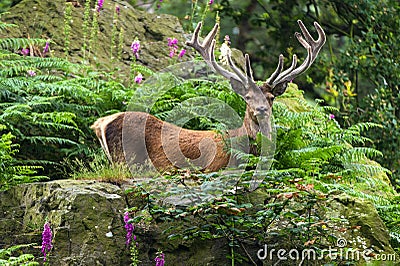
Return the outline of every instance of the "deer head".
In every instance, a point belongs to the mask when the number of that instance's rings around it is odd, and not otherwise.
[[[213,28],[204,39],[202,43],[199,42],[199,34],[203,23],[198,23],[191,40],[185,43],[198,51],[209,67],[221,75],[229,80],[233,91],[240,95],[247,103],[246,117],[252,121],[246,128],[250,134],[248,135],[254,135],[253,131],[257,131],[271,139],[271,126],[270,117],[272,113],[272,107],[274,98],[284,93],[287,87],[287,83],[306,71],[314,61],[320,50],[326,41],[326,37],[324,32],[320,25],[316,22],[314,24],[319,36],[317,40],[314,40],[300,19],[297,21],[304,36],[296,31],[295,35],[298,40],[307,50],[307,56],[304,62],[300,66],[296,68],[297,62],[297,56],[293,54],[292,64],[287,70],[283,71],[284,56],[280,54],[277,68],[271,76],[260,86],[257,85],[253,78],[249,55],[245,53],[245,72],[243,73],[233,62],[229,51],[227,57],[231,72],[216,62],[214,51],[216,43],[215,37],[217,33],[219,25],[215,24]]]

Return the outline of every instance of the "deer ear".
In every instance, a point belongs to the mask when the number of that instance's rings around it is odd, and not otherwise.
[[[247,89],[243,84],[242,82],[237,80],[233,78],[230,78],[230,83],[233,91],[242,96],[243,98],[247,93]]]
[[[282,95],[286,90],[288,85],[288,81],[287,83],[286,81],[282,83],[277,85],[276,86],[273,90],[272,93],[275,97]]]

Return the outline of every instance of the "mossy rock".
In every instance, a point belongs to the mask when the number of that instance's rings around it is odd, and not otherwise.
[[[0,211],[3,216],[0,220],[0,248],[26,243],[39,243],[35,250],[27,250],[41,260],[40,247],[42,229],[46,220],[50,222],[53,233],[53,249],[49,255],[49,262],[54,265],[128,265],[130,260],[129,250],[125,245],[125,230],[123,220],[123,213],[127,207],[136,207],[141,210],[146,203],[140,195],[133,201],[130,195],[125,193],[125,189],[116,185],[93,181],[60,180],[56,181],[27,184],[16,186],[4,192],[0,192]],[[223,238],[211,240],[168,238],[168,232],[180,232],[189,227],[204,222],[199,218],[187,217],[187,219],[172,221],[152,221],[146,224],[137,223],[134,232],[138,240],[140,265],[153,265],[157,250],[161,250],[165,253],[167,265],[227,265],[231,262],[227,257],[230,253],[229,241]],[[369,248],[377,254],[392,254],[393,250],[390,245],[388,232],[373,205],[369,202],[341,194],[336,195],[332,194],[315,208],[314,212],[319,212],[322,219],[332,226],[332,232],[337,238],[341,237],[347,240],[349,248]],[[255,240],[246,244],[247,251],[259,265],[269,265],[267,261],[257,260],[257,251],[266,243],[259,243]],[[248,201],[256,205],[262,204],[268,196],[268,192],[258,189],[249,194]],[[276,239],[280,248],[292,248],[290,237]],[[234,250],[243,256],[247,256],[240,247]],[[278,224],[275,229],[280,230]],[[271,231],[275,228],[272,224]]]
[[[105,1],[102,9],[98,14],[98,26],[97,37],[89,56],[88,43],[90,38],[92,18],[90,22],[86,40],[87,50],[83,51],[84,39],[84,1],[73,1],[57,0],[53,1],[23,0],[9,10],[9,14],[2,16],[3,21],[13,23],[19,27],[6,32],[5,37],[22,37],[50,39],[51,54],[58,57],[65,57],[66,37],[64,33],[65,24],[64,17],[66,6],[70,6],[72,10],[70,22],[71,27],[68,59],[73,62],[90,64],[104,70],[116,71],[123,78],[129,77],[130,64],[135,61],[155,71],[165,68],[176,60],[169,57],[169,50],[167,38],[175,38],[179,40],[179,48],[183,48],[187,38],[177,17],[164,14],[151,14],[135,9],[125,1]],[[116,25],[115,45],[122,46],[122,56],[121,61],[117,61],[117,48],[114,46],[113,59],[111,61],[111,45],[113,37],[113,25]],[[141,47],[138,60],[133,54],[130,47],[135,38],[140,41]],[[118,43],[118,33],[123,29],[123,43]],[[120,5],[120,15],[115,18],[114,14],[116,5]],[[187,60],[191,58],[191,52],[189,51],[181,60]],[[91,19],[96,12],[93,5],[91,13]],[[42,51],[42,47],[37,47],[38,53]],[[79,2],[79,5],[73,4]]]

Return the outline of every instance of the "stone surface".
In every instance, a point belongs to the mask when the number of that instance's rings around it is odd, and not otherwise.
[[[41,259],[40,248],[43,225],[46,220],[50,222],[54,238],[53,243],[54,247],[49,256],[50,265],[129,265],[130,258],[129,251],[125,246],[125,232],[123,220],[123,214],[129,203],[130,207],[136,206],[140,209],[144,202],[139,198],[134,199],[117,185],[92,181],[58,180],[55,181],[20,185],[0,193],[0,229],[0,248],[23,243],[38,243],[36,249],[28,251]],[[176,229],[193,224],[197,224],[202,221],[188,220],[184,226],[181,222],[164,222],[152,223],[146,226],[136,226],[135,233],[140,241],[139,252],[140,265],[153,265],[157,250],[163,250],[166,256],[167,265],[227,265],[231,262],[226,257],[230,252],[229,245],[225,239],[212,240],[167,240],[162,232],[171,227]],[[316,211],[320,212],[321,218],[335,227],[330,228],[335,236],[345,238],[348,242],[347,247],[359,249],[371,248],[375,253],[394,253],[389,243],[389,236],[386,228],[372,204],[365,201],[340,194],[333,195],[321,206]],[[262,261],[256,259],[256,253],[262,246],[255,241],[247,246],[248,251],[257,262],[262,266]],[[264,200],[267,195],[261,191],[257,190],[250,194],[249,200],[254,203]],[[289,248],[290,240],[285,239],[276,242],[284,248]],[[329,222],[341,219],[348,221],[343,225],[337,222]],[[339,228],[347,228],[342,233]],[[275,230],[272,225],[271,230]]]
[[[46,220],[50,222],[53,231],[54,247],[50,254],[49,261],[59,263],[63,265],[128,265],[128,251],[124,248],[125,238],[122,215],[126,205],[125,198],[121,195],[121,191],[117,186],[105,183],[99,183],[92,181],[59,180],[54,182],[20,185],[0,194],[1,202],[0,211],[3,217],[0,221],[2,245],[36,242],[41,245],[41,233]],[[34,253],[39,254],[39,249]]]

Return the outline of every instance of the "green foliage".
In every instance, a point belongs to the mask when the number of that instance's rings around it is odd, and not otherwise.
[[[393,184],[399,189],[400,187],[400,174],[399,170],[400,166],[400,158],[397,149],[400,145],[400,131],[399,122],[400,115],[398,107],[400,103],[400,98],[398,92],[394,94],[389,88],[382,88],[377,90],[372,94],[364,98],[358,107],[352,106],[349,107],[349,121],[369,121],[382,124],[384,128],[377,128],[369,131],[368,136],[370,138],[374,141],[374,146],[382,152],[384,155],[376,160],[391,170],[393,174],[391,178]]]
[[[323,98],[329,104],[339,108],[338,120],[348,126],[361,122],[370,122],[383,124],[383,128],[378,128],[368,131],[367,136],[376,141],[374,146],[384,154],[377,160],[392,171],[392,183],[399,185],[399,167],[400,155],[396,151],[399,146],[399,129],[400,119],[399,98],[400,70],[399,66],[400,56],[400,18],[397,14],[400,9],[400,2],[388,0],[381,1],[369,0],[323,0],[313,1],[303,0],[283,1],[279,0],[263,1],[252,0],[240,1],[219,0],[213,3],[204,31],[210,30],[218,13],[221,17],[221,36],[230,35],[233,47],[250,53],[255,77],[259,79],[266,79],[274,70],[279,54],[283,53],[289,59],[295,52],[301,59],[305,57],[305,52],[293,37],[293,33],[299,30],[295,20],[301,19],[314,35],[311,24],[316,20],[322,25],[328,37],[327,42],[314,64],[320,67],[310,69],[305,76],[296,79],[311,98]],[[195,17],[205,5],[207,1],[192,1],[181,0],[162,3],[161,11],[178,16],[185,27],[190,30],[193,24],[201,20],[199,16]],[[197,2],[197,9],[190,9]],[[233,30],[235,26],[238,30]]]
[[[234,123],[230,125],[226,118],[226,112],[233,111],[241,117],[244,117],[245,107],[245,102],[241,97],[232,91],[227,81],[220,82],[216,82],[212,80],[196,79],[182,79],[169,73],[159,74],[148,73],[153,75],[150,79],[136,90],[130,104],[129,109],[148,112],[164,121],[171,122],[182,126],[189,129],[196,129],[200,130],[229,128],[239,127],[241,124]],[[139,72],[145,73],[149,71],[143,70]]]
[[[22,266],[28,266],[39,265],[39,263],[34,261],[35,257],[31,254],[24,254],[21,250],[32,246],[36,244],[23,244],[25,245],[20,245],[12,246],[6,249],[0,249],[0,265],[4,265],[11,266],[15,265]]]
[[[22,183],[27,183],[45,179],[47,178],[44,176],[40,176],[36,175],[37,171],[42,167],[34,166],[28,166],[23,164],[23,163],[14,158],[18,151],[18,145],[12,143],[14,136],[9,132],[1,135],[0,142],[0,191],[7,189],[11,186]],[[0,133],[6,128],[0,124]]]
[[[50,57],[46,58],[34,56],[23,56],[10,52],[19,50],[21,46],[19,41],[11,41],[9,50],[0,50],[0,118],[2,122],[14,137],[14,142],[19,144],[19,153],[14,154],[17,160],[25,160],[24,164],[43,165],[43,172],[54,177],[63,172],[61,163],[66,157],[74,158],[78,157],[83,158],[90,154],[96,142],[89,126],[99,117],[107,112],[124,109],[123,101],[127,101],[126,88],[120,83],[110,79],[107,74],[92,71],[85,66],[70,63],[62,59]],[[31,51],[34,44],[45,43],[44,39],[43,42],[29,42]]]
[[[393,247],[397,246],[399,208],[386,176],[390,171],[370,160],[383,155],[379,151],[367,146],[373,141],[363,135],[365,131],[382,127],[377,124],[368,122],[356,124],[344,129],[332,116],[332,112],[339,112],[336,108],[307,103],[293,91],[289,92],[277,99],[274,105],[274,119],[277,130],[277,140],[276,151],[271,170],[257,173],[263,177],[263,181],[256,192],[248,193],[249,182],[255,172],[254,168],[259,161],[255,155],[247,155],[250,159],[246,169],[235,189],[230,189],[222,195],[211,197],[204,201],[193,206],[163,206],[158,204],[160,197],[167,199],[179,195],[194,183],[201,184],[201,191],[189,191],[182,198],[201,198],[203,193],[211,193],[214,188],[222,186],[221,177],[238,179],[234,174],[221,173],[199,174],[182,171],[175,175],[164,177],[174,189],[164,192],[164,184],[155,182],[152,189],[158,193],[156,198],[137,187],[136,192],[139,197],[148,196],[143,210],[137,210],[135,222],[147,219],[142,213],[150,213],[155,221],[169,222],[178,220],[182,222],[179,227],[171,226],[162,233],[171,241],[189,242],[193,239],[225,239],[231,250],[228,258],[235,264],[254,263],[255,258],[247,250],[258,243],[276,243],[281,239],[290,239],[290,243],[281,243],[280,247],[287,245],[301,249],[310,244],[317,250],[327,245],[335,245],[336,239],[329,228],[347,228],[339,221],[321,218],[321,207],[330,196],[340,192],[359,198],[371,201],[375,206],[391,232]],[[162,114],[184,98],[185,94],[179,91],[180,84],[159,101],[152,110],[156,116]],[[208,82],[201,82],[195,92],[200,93],[209,88]],[[295,106],[301,106],[300,111],[295,111]],[[184,91],[191,92],[190,87]],[[338,264],[351,261],[342,261]]]
[[[342,129],[334,119],[330,119],[325,110],[332,111],[331,107],[322,107],[317,104],[304,112],[298,112],[290,111],[286,106],[278,102],[274,104],[275,118],[275,123],[279,124],[277,139],[278,137],[277,151],[275,157],[276,162],[274,166],[278,169],[289,168],[299,168],[305,172],[316,172],[320,178],[326,175],[340,175],[344,178],[349,179],[355,178],[361,175],[370,176],[380,172],[390,172],[383,167],[371,165],[366,158],[375,158],[383,154],[373,148],[353,146],[373,141],[361,135],[361,131],[382,126],[372,123],[360,123],[352,126],[346,129]],[[302,102],[303,107],[307,105],[307,102]]]

